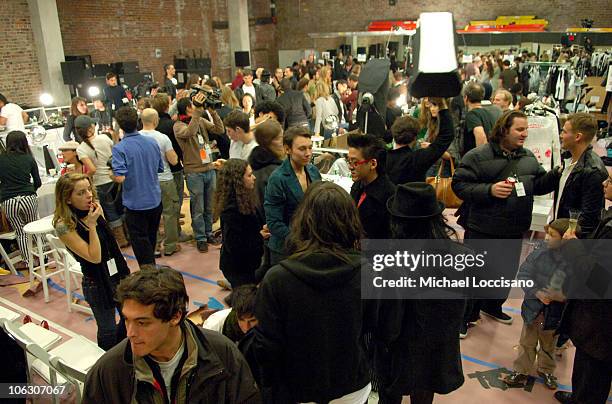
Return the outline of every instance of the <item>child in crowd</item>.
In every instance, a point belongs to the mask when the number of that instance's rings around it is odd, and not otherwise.
[[[534,280],[534,288],[525,288],[525,298],[521,308],[521,312],[524,323],[519,343],[519,354],[514,363],[514,371],[503,380],[509,386],[525,385],[537,356],[537,372],[544,380],[545,386],[554,391],[557,387],[556,378],[553,374],[556,366],[554,354],[557,337],[556,331],[560,323],[565,304],[565,297],[563,293],[563,284],[569,268],[567,263],[562,259],[559,249],[564,242],[562,238],[569,226],[569,219],[565,218],[555,220],[546,226],[546,240],[547,246],[536,250],[530,254],[521,266],[516,279],[529,280]]]

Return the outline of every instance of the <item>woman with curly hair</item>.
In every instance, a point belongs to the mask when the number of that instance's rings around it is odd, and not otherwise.
[[[245,160],[237,159],[228,159],[219,173],[215,196],[214,207],[215,217],[220,217],[223,243],[221,249],[219,266],[225,277],[231,284],[233,288],[246,284],[255,283],[255,271],[260,265],[263,252],[263,239],[259,232],[264,223],[261,217],[257,213],[257,197],[255,189],[255,179],[252,168]]]

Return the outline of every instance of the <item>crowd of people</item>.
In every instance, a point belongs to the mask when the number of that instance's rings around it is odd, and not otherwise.
[[[412,403],[432,403],[436,394],[449,394],[464,383],[459,344],[483,314],[507,325],[514,320],[501,309],[505,299],[361,300],[361,240],[366,239],[459,239],[427,177],[452,177],[452,190],[463,202],[456,214],[467,244],[455,246],[460,253],[473,239],[521,240],[531,223],[535,195],[555,194],[545,247],[532,253],[520,266],[520,248],[509,248],[502,259],[516,264],[517,276],[541,280],[533,289],[526,290],[522,311],[524,323],[513,373],[503,380],[511,386],[524,384],[536,365],[548,388],[556,389],[554,349],[569,337],[576,347],[572,393],[558,392],[554,396],[562,403],[605,403],[612,376],[612,304],[605,300],[589,302],[572,300],[548,286],[551,275],[577,264],[597,272],[593,250],[574,263],[558,247],[575,239],[610,239],[611,211],[605,209],[605,199],[612,201],[611,177],[592,146],[598,127],[595,119],[585,112],[568,115],[562,126],[563,165],[546,171],[524,145],[529,131],[522,90],[516,87],[521,58],[514,58],[514,66],[497,54],[477,55],[473,62],[458,68],[465,81],[461,94],[451,99],[432,97],[411,101],[403,72],[391,70],[384,135],[360,132],[358,123],[360,63],[340,54],[333,66],[315,64],[313,56],[276,71],[240,69],[231,85],[192,74],[184,89],[177,88],[174,66],[165,66],[165,84],[138,101],[138,108],[128,105],[114,74],[108,73],[107,86],[90,114],[84,99],[74,98],[60,149],[69,168],[57,181],[53,223],[58,236],[82,266],[84,295],[95,316],[98,345],[107,352],[88,373],[84,402],[266,402],[291,403],[322,402],[363,404],[375,389],[381,403],[398,403],[408,394]],[[180,226],[186,183],[193,236],[198,253],[207,253],[210,245],[221,245],[219,265],[231,308],[212,314],[200,328],[186,318],[188,298],[181,274],[170,268],[156,265],[156,256],[181,254],[181,243],[191,241]],[[41,182],[24,133],[15,129],[7,137],[7,153],[0,155],[1,206],[17,233],[20,249],[27,260],[23,224],[36,219],[36,189]],[[313,136],[328,138],[347,135],[348,153],[344,160],[353,182],[350,193],[323,178],[313,159]],[[131,244],[141,270],[131,274],[120,249]],[[416,107],[404,114],[395,102],[402,94]],[[209,101],[215,88],[221,93],[221,107]],[[580,212],[576,228],[569,226],[570,212]],[[218,219],[221,231],[212,230]]]

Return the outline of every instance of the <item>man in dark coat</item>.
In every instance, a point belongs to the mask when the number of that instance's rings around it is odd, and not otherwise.
[[[179,404],[199,402],[228,403],[260,403],[261,399],[248,365],[236,346],[228,339],[218,333],[197,327],[186,318],[188,298],[182,275],[169,267],[160,267],[153,270],[141,270],[124,279],[118,287],[116,296],[126,322],[128,337],[103,355],[88,373],[83,394],[83,403],[125,403],[129,402],[150,403],[169,402]],[[171,361],[177,354],[180,359],[173,372],[169,374],[160,365]]]
[[[425,182],[427,170],[440,159],[451,143],[454,137],[453,124],[446,100],[440,99],[435,102],[440,106],[439,117],[439,133],[435,140],[427,147],[414,150],[417,141],[416,137],[420,128],[418,121],[410,116],[404,116],[396,119],[391,129],[395,143],[395,149],[388,152],[385,170],[390,180],[396,185],[411,182]]]
[[[386,155],[385,146],[380,139],[372,135],[351,134],[348,138],[348,163],[354,183],[351,189],[351,196],[357,205],[362,225],[365,233],[365,237],[371,239],[390,239],[390,228],[389,215],[386,208],[387,199],[394,193],[395,187],[384,173],[384,164]]]
[[[236,88],[235,93],[236,97],[242,106],[242,99],[245,93],[249,93],[253,97],[254,101],[254,105],[264,100],[263,93],[262,95],[261,87],[253,82],[253,72],[249,69],[245,69],[243,72],[243,77],[244,83],[240,87]]]
[[[601,211],[604,207],[604,198],[601,184],[608,175],[602,160],[592,149],[591,143],[597,131],[597,122],[593,115],[585,113],[571,114],[565,123],[560,137],[562,148],[568,152],[571,157],[564,161],[564,168],[557,192],[555,194],[555,218],[570,218],[570,210],[580,211],[578,221],[582,229],[580,236],[587,236],[592,233],[599,221]]]
[[[465,239],[495,239],[518,240],[522,239],[522,234],[530,228],[532,216],[534,195],[542,195],[552,192],[558,183],[560,174],[557,168],[547,173],[538,162],[532,152],[522,147],[527,136],[527,118],[524,113],[517,111],[507,111],[499,120],[493,130],[490,143],[482,145],[471,150],[464,156],[453,178],[452,189],[464,202],[460,208],[461,214],[460,223],[465,229]],[[491,299],[482,301],[483,313],[505,324],[511,324],[513,319],[502,311],[501,306],[506,299]],[[462,338],[467,335],[467,324],[478,319],[481,301],[472,301],[473,305],[466,310],[466,320],[461,333]],[[515,262],[518,269],[520,247],[516,249],[510,241],[502,256],[505,262]]]
[[[566,404],[603,403],[607,400],[612,382],[612,345],[611,341],[612,331],[612,300],[592,299],[572,300],[571,296],[564,314],[560,332],[568,334],[576,347],[572,376],[573,393],[558,391],[554,396],[560,402]],[[570,242],[562,252],[574,267],[579,269],[584,274],[589,273],[588,278],[595,277],[600,280],[611,262],[610,254],[609,241],[612,237],[612,208],[608,208],[602,215],[599,224],[584,245],[577,241]],[[612,178],[608,177],[603,186],[606,200],[612,201]],[[575,238],[575,234],[569,233],[564,238]],[[607,268],[602,267],[600,263],[607,263]]]

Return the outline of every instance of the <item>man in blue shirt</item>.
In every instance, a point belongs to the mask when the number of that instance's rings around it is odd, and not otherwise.
[[[126,208],[125,220],[135,256],[140,266],[147,264],[155,264],[154,252],[156,241],[156,237],[162,211],[161,198],[161,191],[157,174],[163,172],[164,168],[159,147],[154,140],[140,135],[137,131],[138,116],[136,110],[126,106],[117,110],[115,117],[119,126],[124,131],[124,137],[122,141],[114,146],[112,150],[112,162],[114,181],[123,184],[123,204]]]

